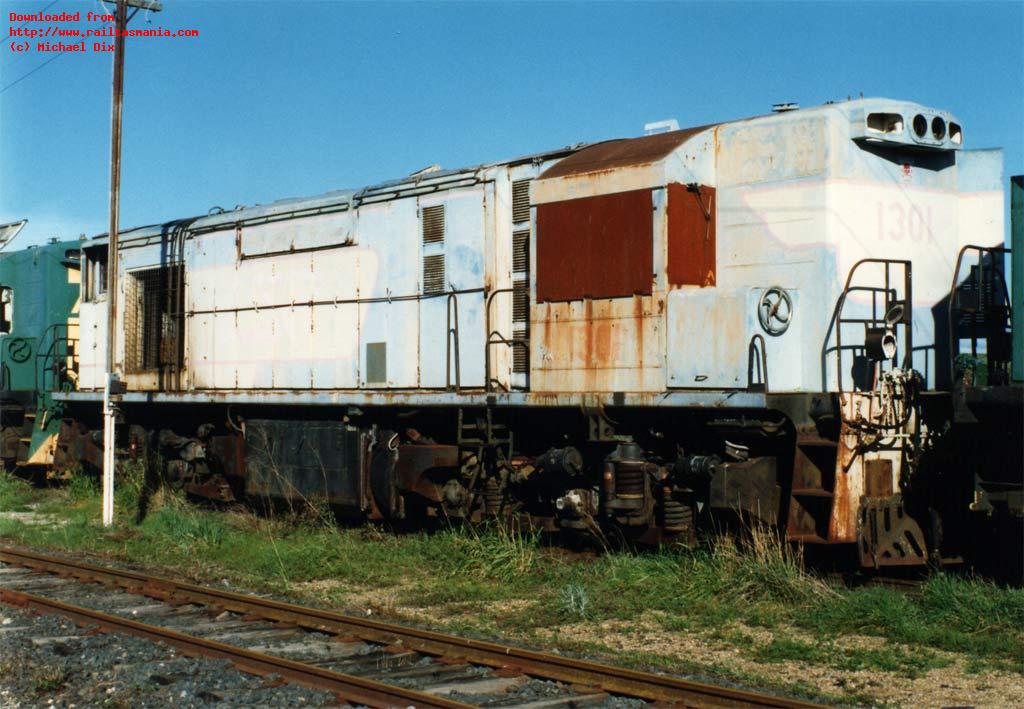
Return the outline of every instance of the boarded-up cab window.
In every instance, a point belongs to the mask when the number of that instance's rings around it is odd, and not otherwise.
[[[716,219],[715,188],[706,186],[673,183],[668,186],[668,236],[667,277],[671,285],[713,286],[716,282]]]
[[[566,301],[587,298],[607,298],[651,294],[653,281],[653,203],[651,190],[644,189],[542,204],[536,207],[537,234],[536,239],[537,301]]]

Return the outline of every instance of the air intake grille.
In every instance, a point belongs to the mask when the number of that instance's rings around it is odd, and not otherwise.
[[[513,272],[525,272],[529,270],[529,253],[530,231],[528,230],[521,230],[513,232]]]
[[[444,205],[437,205],[423,208],[422,213],[422,232],[424,244],[443,243],[445,236],[445,209]]]
[[[423,260],[423,292],[428,295],[441,294],[445,293],[445,258],[444,254],[433,255],[425,256]]]
[[[525,346],[517,345],[513,347],[513,373],[520,374],[525,374],[528,369],[528,363],[529,353]],[[514,339],[519,340],[526,338],[528,333],[527,329],[515,329],[513,332]]]
[[[529,293],[527,281],[523,280],[516,280],[513,286],[513,321],[518,322],[523,322],[529,320]]]
[[[513,223],[520,223],[529,221],[530,217],[530,193],[529,188],[530,180],[522,180],[518,181],[514,181],[512,185],[513,200],[512,217]]]

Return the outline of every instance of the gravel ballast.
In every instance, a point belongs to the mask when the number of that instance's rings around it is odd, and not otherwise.
[[[276,677],[260,677],[239,672],[224,661],[185,657],[165,644],[117,634],[99,633],[56,616],[42,616],[0,605],[0,707],[200,707],[223,706],[270,707],[293,706],[337,706],[341,703],[331,694],[281,682]]]

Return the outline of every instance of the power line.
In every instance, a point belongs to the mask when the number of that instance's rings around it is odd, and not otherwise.
[[[44,67],[48,64],[66,53],[66,50],[62,50],[22,76],[0,89],[0,95],[17,84],[30,76]]]
[[[19,83],[47,65],[66,52],[63,50],[49,58],[31,70],[14,81],[0,88],[0,94],[4,93],[10,88]],[[43,14],[61,0],[53,0],[38,13]],[[9,40],[15,35],[9,34],[0,44]],[[31,22],[27,21],[20,26],[24,28]]]
[[[0,95],[41,69],[62,55],[68,50],[62,50],[17,79],[0,89]],[[41,14],[61,0],[53,0],[39,12]],[[21,26],[23,27],[30,23],[26,22]],[[135,13],[139,8],[135,7]],[[134,16],[134,11],[131,15]]]
[[[45,7],[40,11],[40,14],[44,13],[47,10],[60,1],[58,0],[54,0]],[[21,28],[26,27],[29,23],[29,21],[25,21],[21,26]],[[9,34],[7,38],[4,39],[4,42],[9,41],[13,35]]]

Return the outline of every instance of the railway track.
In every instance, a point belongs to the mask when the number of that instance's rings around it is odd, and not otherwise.
[[[690,707],[814,707],[807,702],[638,671],[429,631],[111,568],[14,549],[0,548],[0,599],[5,603],[72,619],[77,623],[163,642],[189,655],[226,659],[241,670],[262,675],[275,674],[293,683],[330,691],[348,703],[378,707],[418,707],[515,706],[542,709],[588,706],[623,706],[653,703]],[[540,694],[530,685],[539,683],[545,688]]]

